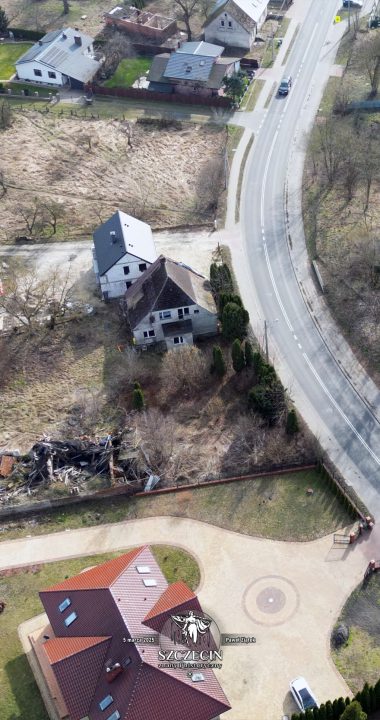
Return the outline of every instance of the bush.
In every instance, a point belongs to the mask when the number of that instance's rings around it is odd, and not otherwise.
[[[0,34],[5,34],[7,31],[8,26],[8,22],[9,22],[6,14],[2,7],[0,5]]]
[[[243,307],[234,301],[229,301],[224,307],[221,315],[222,327],[222,333],[225,338],[230,341],[236,338],[242,340],[246,333],[246,329],[249,322],[249,314]]]
[[[349,704],[345,709],[340,718],[340,720],[367,720],[367,714],[363,711],[361,706],[359,702],[355,700]]]
[[[244,348],[245,358],[245,363],[247,367],[252,367],[253,365],[253,359],[254,355],[251,343],[247,341],[246,340]]]
[[[239,339],[235,339],[232,345],[231,351],[233,368],[237,373],[241,372],[245,366],[245,359],[244,352],[242,348],[241,343]]]
[[[173,395],[177,393],[193,393],[202,389],[208,381],[208,363],[204,354],[196,347],[192,345],[184,345],[180,347],[169,351],[163,357],[160,374],[162,387],[166,395]]]
[[[248,404],[249,408],[260,413],[269,425],[274,425],[284,408],[285,402],[285,398],[284,389],[280,381],[277,380],[270,385],[264,385],[260,384],[251,389],[248,394]]]
[[[213,364],[212,369],[218,377],[222,377],[226,371],[226,367],[222,351],[220,345],[213,346]]]
[[[297,415],[295,409],[291,409],[288,413],[286,423],[286,433],[291,436],[295,434],[299,431],[299,427]]]
[[[242,302],[240,296],[235,294],[231,292],[223,292],[220,294],[219,301],[219,309],[220,315],[222,314],[224,309],[227,304],[227,303],[231,302],[236,304],[242,307]]]
[[[221,293],[233,293],[233,283],[231,273],[229,268],[226,263],[218,264],[213,262],[210,267],[210,282],[213,294],[218,298]]]
[[[132,395],[132,401],[133,409],[138,411],[142,411],[144,408],[145,403],[144,402],[144,398],[143,391],[139,388],[134,388]]]

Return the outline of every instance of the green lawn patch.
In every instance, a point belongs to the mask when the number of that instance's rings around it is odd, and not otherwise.
[[[101,563],[116,556],[121,553],[111,553],[42,565],[19,571],[16,575],[8,577],[0,575],[0,596],[6,603],[6,609],[0,617],[0,635],[1,649],[0,672],[0,720],[48,720],[48,716],[32,673],[18,637],[17,628],[21,623],[43,611],[38,594],[41,589],[61,581],[66,577],[78,574],[84,568]],[[193,557],[181,549],[164,546],[153,546],[153,552],[165,576],[169,583],[182,579],[194,590],[198,586],[200,579],[199,567]]]
[[[260,79],[255,79],[252,84],[246,95],[246,103],[242,110],[249,111],[255,110],[254,109],[257,101],[262,89],[265,84],[265,81]]]
[[[373,685],[379,680],[380,657],[380,573],[373,574],[366,585],[361,585],[351,594],[342,611],[337,624],[344,623],[349,627],[350,631],[348,642],[339,649],[334,649],[332,653],[333,659],[338,669],[351,689],[355,693],[362,689],[365,682]]]
[[[113,76],[103,84],[107,87],[112,88],[116,87],[121,88],[126,88],[131,87],[138,78],[146,74],[146,72],[150,69],[151,63],[151,59],[144,57],[136,58],[123,59],[119,64]]]
[[[0,46],[0,81],[6,80],[10,79],[15,72],[15,63],[21,55],[25,53],[32,45],[32,43],[7,43]]]
[[[268,477],[245,480],[214,486],[208,486],[186,490],[176,493],[129,498],[121,497],[110,500],[95,501],[47,514],[36,515],[32,520],[25,519],[7,523],[1,536],[3,540],[32,535],[40,535],[70,528],[78,528],[147,517],[164,516],[187,517],[206,522],[245,534],[281,540],[307,541],[323,536],[352,523],[352,519],[316,469],[305,472],[298,472],[283,476]],[[307,488],[313,488],[314,495],[306,495]]]
[[[261,67],[268,68],[272,66],[275,59],[279,51],[281,46],[278,42],[279,39],[283,39],[288,29],[290,23],[290,19],[285,17],[282,21],[277,30],[272,40],[268,40],[267,46],[261,62]]]

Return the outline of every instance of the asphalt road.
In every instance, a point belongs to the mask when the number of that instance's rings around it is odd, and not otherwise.
[[[287,233],[291,228],[292,237],[304,230],[287,213],[287,186],[290,179],[297,198],[292,197],[292,204],[300,207],[302,171],[292,166],[292,145],[295,139],[310,122],[310,115],[317,109],[310,97],[310,89],[315,82],[317,92],[320,79],[315,80],[319,67],[323,73],[324,46],[337,8],[336,2],[310,3],[309,11],[298,35],[283,73],[293,76],[293,85],[287,98],[274,97],[248,159],[242,193],[242,229],[245,240],[245,251],[256,309],[268,322],[270,345],[273,355],[276,348],[280,374],[307,420],[336,464],[375,515],[380,515],[380,427],[376,415],[357,393],[347,377],[341,370],[322,338],[304,300],[293,269],[292,247],[288,246]]]

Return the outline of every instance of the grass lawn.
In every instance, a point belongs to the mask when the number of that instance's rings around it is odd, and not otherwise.
[[[252,84],[245,97],[243,102],[245,103],[241,109],[246,111],[250,111],[254,110],[257,100],[266,81],[258,79],[255,79]]]
[[[380,573],[373,574],[366,586],[360,585],[351,595],[347,601],[341,613],[338,623],[344,622],[350,628],[350,635],[347,643],[337,650],[333,650],[333,659],[338,669],[354,693],[362,689],[365,682],[373,685],[379,680],[380,671]]]
[[[32,45],[32,43],[13,43],[11,44],[4,44],[0,46],[0,81],[7,80],[15,73],[15,63],[19,57],[29,49]]]
[[[0,720],[49,720],[27,659],[23,653],[17,632],[19,624],[43,611],[37,592],[45,587],[63,580],[67,576],[78,574],[82,569],[103,562],[121,553],[112,553],[47,564],[23,570],[10,577],[0,576],[0,597],[7,602],[5,612],[0,617],[0,634],[1,650],[0,673]],[[155,546],[153,551],[169,583],[179,579],[183,580],[194,590],[199,583],[200,575],[197,563],[189,554],[179,549],[163,546]]]
[[[1,536],[5,540],[30,535],[39,535],[61,530],[154,516],[171,516],[192,518],[245,534],[281,540],[307,541],[320,537],[352,523],[351,518],[318,472],[313,470],[285,476],[233,482],[228,484],[198,488],[177,493],[128,499],[121,497],[110,500],[97,501],[28,519],[7,523]],[[314,488],[314,495],[306,495],[307,488]]]
[[[123,59],[119,64],[113,76],[104,83],[105,86],[111,88],[117,87],[122,88],[127,88],[132,86],[136,79],[142,76],[150,69],[151,63],[151,59],[144,57],[136,58]]]

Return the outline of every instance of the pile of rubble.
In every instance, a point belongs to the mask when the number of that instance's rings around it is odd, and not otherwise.
[[[143,490],[143,480],[149,478],[149,470],[145,467],[144,458],[137,447],[135,448],[128,434],[120,433],[93,440],[86,436],[71,440],[54,440],[46,436],[34,445],[27,454],[22,455],[17,451],[0,453],[0,504],[4,504],[21,494],[33,495],[38,490],[60,482],[66,485],[70,494],[79,494],[86,490],[86,485],[89,480],[103,476],[105,487],[121,483],[129,483],[131,494]]]

